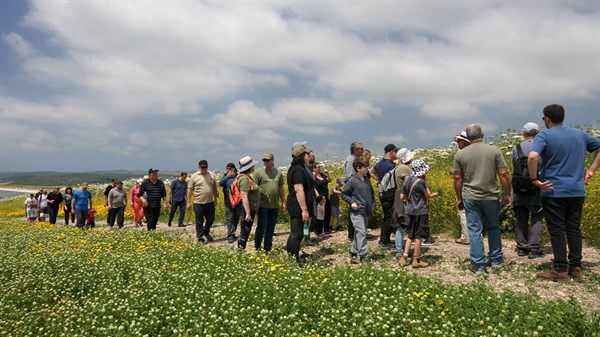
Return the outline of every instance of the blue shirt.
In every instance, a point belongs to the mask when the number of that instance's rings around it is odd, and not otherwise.
[[[80,190],[77,190],[73,195],[73,197],[75,209],[86,210],[88,209],[88,200],[92,200],[92,195],[90,191],[88,189],[84,192]]]
[[[224,199],[224,204],[229,208],[231,208],[231,203],[229,197],[229,192],[231,184],[235,181],[236,177],[229,177],[225,175],[220,179],[219,184],[223,189]]]
[[[171,190],[171,201],[173,202],[177,202],[186,201],[187,183],[184,179],[183,183],[180,179],[175,179],[171,184],[170,188]]]
[[[394,163],[391,160],[383,158],[385,159],[382,159],[376,164],[374,168],[377,173],[378,177],[378,180],[381,180],[385,174],[389,171],[390,171],[395,167]]]
[[[585,197],[586,193],[584,181],[584,169],[586,152],[592,152],[600,149],[600,140],[593,137],[582,130],[563,126],[555,126],[547,130],[541,131],[534,139],[532,147],[532,151],[539,153],[542,161],[541,168],[541,181],[550,181],[553,186],[553,191],[548,191],[542,190],[541,197],[553,197],[557,198],[572,197]]]

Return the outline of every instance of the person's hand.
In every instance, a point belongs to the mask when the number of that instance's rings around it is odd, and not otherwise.
[[[285,212],[287,211],[286,203],[284,202],[282,202],[281,209],[284,213]]]
[[[457,202],[457,209],[460,210],[464,210],[464,206],[463,201],[462,199],[458,199]]]
[[[143,207],[146,208],[148,207],[148,203],[146,199],[143,199],[142,202]]]
[[[593,176],[594,174],[595,173],[590,170],[587,170],[584,178],[585,184],[587,185]]]
[[[191,203],[189,202],[186,203],[186,208],[191,210]]]
[[[545,191],[550,192],[553,190],[553,186],[551,182],[550,181],[546,181],[542,182],[538,180],[536,180],[531,183],[534,185]]]
[[[504,195],[501,201],[501,205],[502,205],[504,209],[507,209],[511,207],[512,203],[512,199],[510,195]]]
[[[309,214],[307,210],[303,210],[302,213],[302,221],[305,222],[309,220],[310,218]]]
[[[354,202],[351,204],[351,208],[354,210],[358,210],[358,206],[356,202]]]
[[[247,222],[251,222],[252,220],[251,214],[250,213],[246,213],[245,216],[244,221]]]

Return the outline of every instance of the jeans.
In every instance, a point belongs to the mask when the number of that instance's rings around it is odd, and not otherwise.
[[[160,215],[161,208],[159,207],[147,207],[143,209],[146,216],[147,224],[147,229],[148,231],[152,230],[156,230],[157,225]]]
[[[467,220],[467,225],[470,241],[470,259],[476,271],[483,270],[491,260],[491,265],[498,265],[504,262],[503,256],[501,234],[499,223],[500,204],[498,200],[482,200],[464,199],[463,201],[465,208]],[[483,239],[482,234],[484,223],[486,224],[489,248],[489,259],[484,253]]]
[[[232,238],[236,236],[235,235],[239,221],[240,217],[240,206],[239,206],[234,209],[229,206],[225,205],[225,218],[227,229],[228,238]]]
[[[116,208],[110,208],[108,209],[107,220],[107,225],[111,226],[111,228],[114,224],[116,216]]]
[[[69,218],[70,218],[72,223],[75,223],[75,212],[72,212],[70,207],[67,207],[64,213],[65,217],[65,225],[68,225],[69,223]]]
[[[113,221],[108,225],[112,228],[114,225],[115,219],[117,222],[118,228],[123,228],[124,224],[124,214],[125,206],[121,206],[123,207],[112,208],[112,210],[114,215],[111,220]]]
[[[393,231],[393,228],[391,224],[392,213],[394,209],[394,199],[388,199],[380,198],[380,200],[383,212],[383,217],[382,221],[380,238],[379,242],[383,244],[388,244],[391,242],[390,238]]]
[[[290,217],[290,234],[287,241],[286,245],[286,249],[289,254],[295,256],[298,261],[300,251],[300,247],[303,237],[303,228],[304,224],[301,217],[300,218],[296,217]]]
[[[517,248],[530,251],[536,251],[540,249],[540,245],[542,230],[542,207],[538,206],[517,206],[513,208],[516,217],[515,230],[515,237]],[[531,221],[531,227],[529,224]]]
[[[76,226],[79,228],[83,228],[85,226],[85,222],[88,214],[88,210],[86,209],[75,209],[75,212],[77,220]]]
[[[185,211],[186,204],[186,200],[181,200],[183,201],[173,201],[171,207],[168,220],[168,225],[171,225],[176,211],[179,209],[179,212],[178,225],[182,226],[183,225],[186,209]]]
[[[215,205],[213,201],[212,203],[202,204],[194,204],[195,220],[196,232],[197,240],[200,241],[204,235],[209,234],[210,229],[214,221],[215,215]],[[206,220],[206,223],[203,222]]]
[[[56,209],[53,207],[49,206],[48,209],[49,219],[49,223],[52,224],[56,224],[57,217],[58,213],[58,209]]]
[[[585,199],[584,197],[561,198],[552,198],[542,197],[543,211],[550,237],[554,257],[553,264],[554,271],[563,272],[567,271],[569,267],[581,267],[582,253],[581,219],[583,206]],[[569,249],[567,257],[567,244]]]
[[[398,253],[403,253],[404,249],[404,228],[400,225],[398,225],[395,232],[395,251]]]
[[[251,211],[251,220],[249,221],[245,221],[246,213],[243,207],[242,208],[240,214],[241,220],[241,224],[240,235],[238,239],[238,248],[240,248],[245,249],[247,245],[247,241],[251,232],[252,227],[254,219],[256,215],[256,211],[252,210]]]
[[[354,229],[354,236],[351,247],[350,252],[353,255],[357,255],[363,257],[367,255],[368,249],[368,244],[366,236],[366,226],[368,217],[360,214],[351,213],[350,216]]]
[[[255,233],[255,247],[257,250],[261,248],[261,246],[264,236],[264,249],[267,253],[272,249],[272,245],[275,227],[278,219],[279,212],[279,208],[259,208],[258,213],[257,225]]]

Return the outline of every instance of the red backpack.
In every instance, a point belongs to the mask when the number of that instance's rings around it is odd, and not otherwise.
[[[231,205],[232,209],[238,206],[242,200],[241,192],[238,185],[238,180],[241,174],[239,174],[234,181],[230,186],[229,193],[229,198]],[[242,174],[244,175],[248,178],[250,185],[250,189],[253,190],[253,182],[252,178],[248,175],[246,174]]]

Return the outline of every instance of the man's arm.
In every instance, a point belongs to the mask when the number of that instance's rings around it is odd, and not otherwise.
[[[462,209],[464,208],[463,203],[462,188],[463,184],[463,178],[462,171],[456,170],[453,171],[454,181],[454,188],[457,199],[457,207],[458,209]]]
[[[532,182],[532,184],[546,191],[551,191],[553,187],[550,181],[541,182],[539,179],[538,174],[539,152],[531,151],[528,156],[528,168],[529,176]]]
[[[286,203],[285,198],[284,187],[282,186],[280,186],[278,190],[279,197],[281,201],[281,207],[282,211],[286,212]]]
[[[71,209],[74,213],[75,211],[75,206],[74,208],[76,197],[75,199],[75,195],[74,195],[71,200]]]
[[[498,169],[498,176],[499,176],[504,193],[504,195],[501,201],[501,203],[505,208],[509,208],[512,204],[511,189],[510,175],[508,170],[506,167],[502,167]]]
[[[301,182],[300,184],[294,184],[294,189],[296,196],[296,198],[298,202],[302,212],[302,221],[305,222],[309,220],[309,215],[306,203],[306,201],[303,184],[302,186]]]
[[[595,151],[595,158],[591,165],[586,172],[585,177],[585,183],[587,184],[593,176],[595,172],[598,168],[600,165],[600,150]]]
[[[186,195],[186,207],[189,209],[191,209],[191,196],[192,192],[191,187],[188,187]]]

